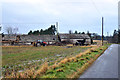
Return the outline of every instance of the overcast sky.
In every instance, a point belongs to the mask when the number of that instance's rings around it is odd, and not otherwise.
[[[114,29],[117,29],[118,27],[118,1],[120,0],[0,0],[0,13],[2,13],[0,16],[2,17],[0,20],[1,24],[2,22],[3,29],[2,27],[2,32],[5,32],[5,27],[10,26],[19,28],[19,32],[18,33],[26,34],[27,33],[31,30],[36,30],[45,29],[49,27],[50,27],[51,24],[56,24],[54,23],[59,22],[59,32],[62,33],[68,33],[69,30],[72,30],[73,32],[76,30],[79,32],[87,32],[87,31],[96,33],[101,34],[101,18],[103,15],[104,19],[104,35],[106,35],[108,31],[110,36],[110,34],[113,34]]]

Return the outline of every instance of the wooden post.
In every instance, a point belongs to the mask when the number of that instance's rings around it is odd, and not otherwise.
[[[102,47],[103,45],[103,28],[104,24],[103,26],[104,22],[104,18],[102,16]]]

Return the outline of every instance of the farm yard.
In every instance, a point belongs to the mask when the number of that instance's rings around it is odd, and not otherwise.
[[[76,74],[75,76],[72,76],[73,78],[78,74],[77,71],[78,71],[81,73],[98,57],[99,57],[108,46],[109,45],[105,45],[105,46],[69,46],[55,46],[37,47],[28,46],[22,47],[18,46],[10,47],[2,47],[2,68],[3,76],[7,78],[70,78],[71,76],[67,76],[69,75]],[[80,71],[81,70],[83,71]]]

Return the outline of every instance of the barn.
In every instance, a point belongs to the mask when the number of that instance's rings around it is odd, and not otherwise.
[[[82,43],[86,45],[92,44],[91,43],[91,38],[86,34],[59,34],[60,38],[62,42],[65,41],[69,41],[74,44],[77,43]]]

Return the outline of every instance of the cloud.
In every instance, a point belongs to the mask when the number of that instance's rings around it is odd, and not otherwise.
[[[107,28],[105,28],[109,31],[110,31],[109,28],[112,30],[118,27],[111,27],[117,25],[117,2],[119,1],[115,0],[1,0],[0,2],[2,5],[2,19],[3,23],[14,23],[23,24],[21,23],[28,24],[34,24],[39,23],[37,24],[43,23],[45,23],[40,25],[42,29],[43,28],[47,25],[45,24],[51,24],[56,22],[57,20],[59,23],[60,28],[60,32],[68,32],[69,29],[73,30],[73,31],[77,29],[79,31],[85,31],[89,30],[92,32],[96,32],[101,33],[99,29],[100,29],[101,25],[101,17],[104,16],[106,22],[105,24]],[[22,30],[23,33],[27,31],[28,30]],[[28,31],[32,28],[33,30],[32,26]],[[37,25],[36,28],[38,29]]]

